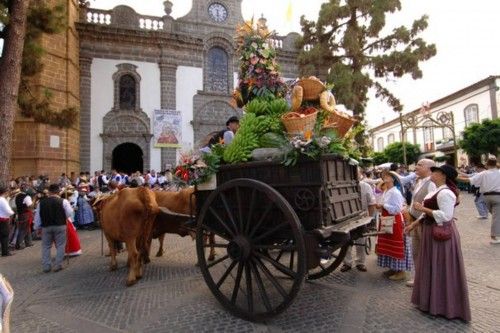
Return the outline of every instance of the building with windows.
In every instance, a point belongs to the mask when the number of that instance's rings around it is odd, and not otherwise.
[[[451,94],[430,103],[427,111],[434,117],[443,112],[452,112],[456,140],[460,140],[465,128],[471,124],[480,122],[485,119],[497,119],[500,106],[500,76],[490,76]],[[453,132],[448,128],[439,128],[430,120],[425,120],[420,128],[414,129],[409,128],[405,132],[405,142],[419,145],[424,156],[431,157],[440,152],[449,155],[454,155]],[[399,116],[394,119],[369,130],[373,148],[377,152],[381,152],[390,144],[396,141],[402,141],[402,129]],[[459,148],[457,152],[459,164],[468,164],[467,157]],[[408,113],[403,113],[403,117],[417,115],[421,110],[417,109]],[[455,156],[451,156],[454,161]]]
[[[238,79],[238,59],[234,37],[237,25],[244,23],[241,11],[241,0],[193,0],[190,12],[182,17],[175,19],[171,16],[173,2],[164,0],[165,12],[156,17],[138,14],[131,7],[120,5],[111,10],[80,8],[77,0],[63,0],[68,10],[67,29],[64,33],[43,37],[42,42],[46,50],[44,71],[40,76],[40,87],[55,92],[56,109],[74,105],[80,109],[80,120],[72,129],[61,129],[36,123],[19,115],[16,120],[12,175],[42,174],[57,175],[62,172],[91,171],[114,168],[124,171],[155,169],[160,171],[167,164],[176,165],[179,148],[155,148],[153,142],[154,110],[161,109],[181,111],[182,147],[191,148],[209,133],[224,128],[226,120],[233,115],[242,116],[242,111],[231,104],[231,95]],[[270,42],[277,50],[277,55],[283,77],[296,78],[298,74],[296,40],[298,33],[291,33],[286,36],[276,36]],[[266,25],[265,18],[260,18],[259,23]]]

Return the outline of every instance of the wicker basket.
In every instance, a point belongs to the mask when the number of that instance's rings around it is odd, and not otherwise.
[[[356,122],[354,118],[344,114],[335,111],[330,113],[326,119],[322,129],[326,129],[333,128],[336,130],[337,134],[340,138],[344,137]]]
[[[300,117],[301,113],[291,112],[287,113],[282,116],[282,121],[284,125],[289,136],[304,136],[309,130],[312,134],[316,121],[318,112],[316,112]]]
[[[309,101],[318,100],[321,93],[322,92],[326,89],[326,87],[319,79],[315,78],[303,78],[298,81],[297,84],[303,88],[303,100]]]

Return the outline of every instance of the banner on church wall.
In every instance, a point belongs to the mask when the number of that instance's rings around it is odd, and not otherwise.
[[[182,140],[182,132],[181,128],[182,124],[181,112],[176,110],[170,110],[163,109],[159,110],[154,110],[154,129],[153,133],[154,137],[154,147],[157,148],[180,148]]]

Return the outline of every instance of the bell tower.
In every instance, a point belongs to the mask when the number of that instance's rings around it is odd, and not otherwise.
[[[193,0],[191,11],[185,16],[179,19],[184,21],[185,20],[194,21],[200,24],[211,26],[211,29],[218,27],[232,30],[233,32],[237,25],[242,23],[244,21],[242,16],[241,7],[242,0]]]

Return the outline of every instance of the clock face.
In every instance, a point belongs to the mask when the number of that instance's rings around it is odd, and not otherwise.
[[[221,22],[225,21],[228,15],[227,10],[222,4],[218,3],[214,3],[210,5],[208,9],[209,15],[212,20],[216,22]]]

